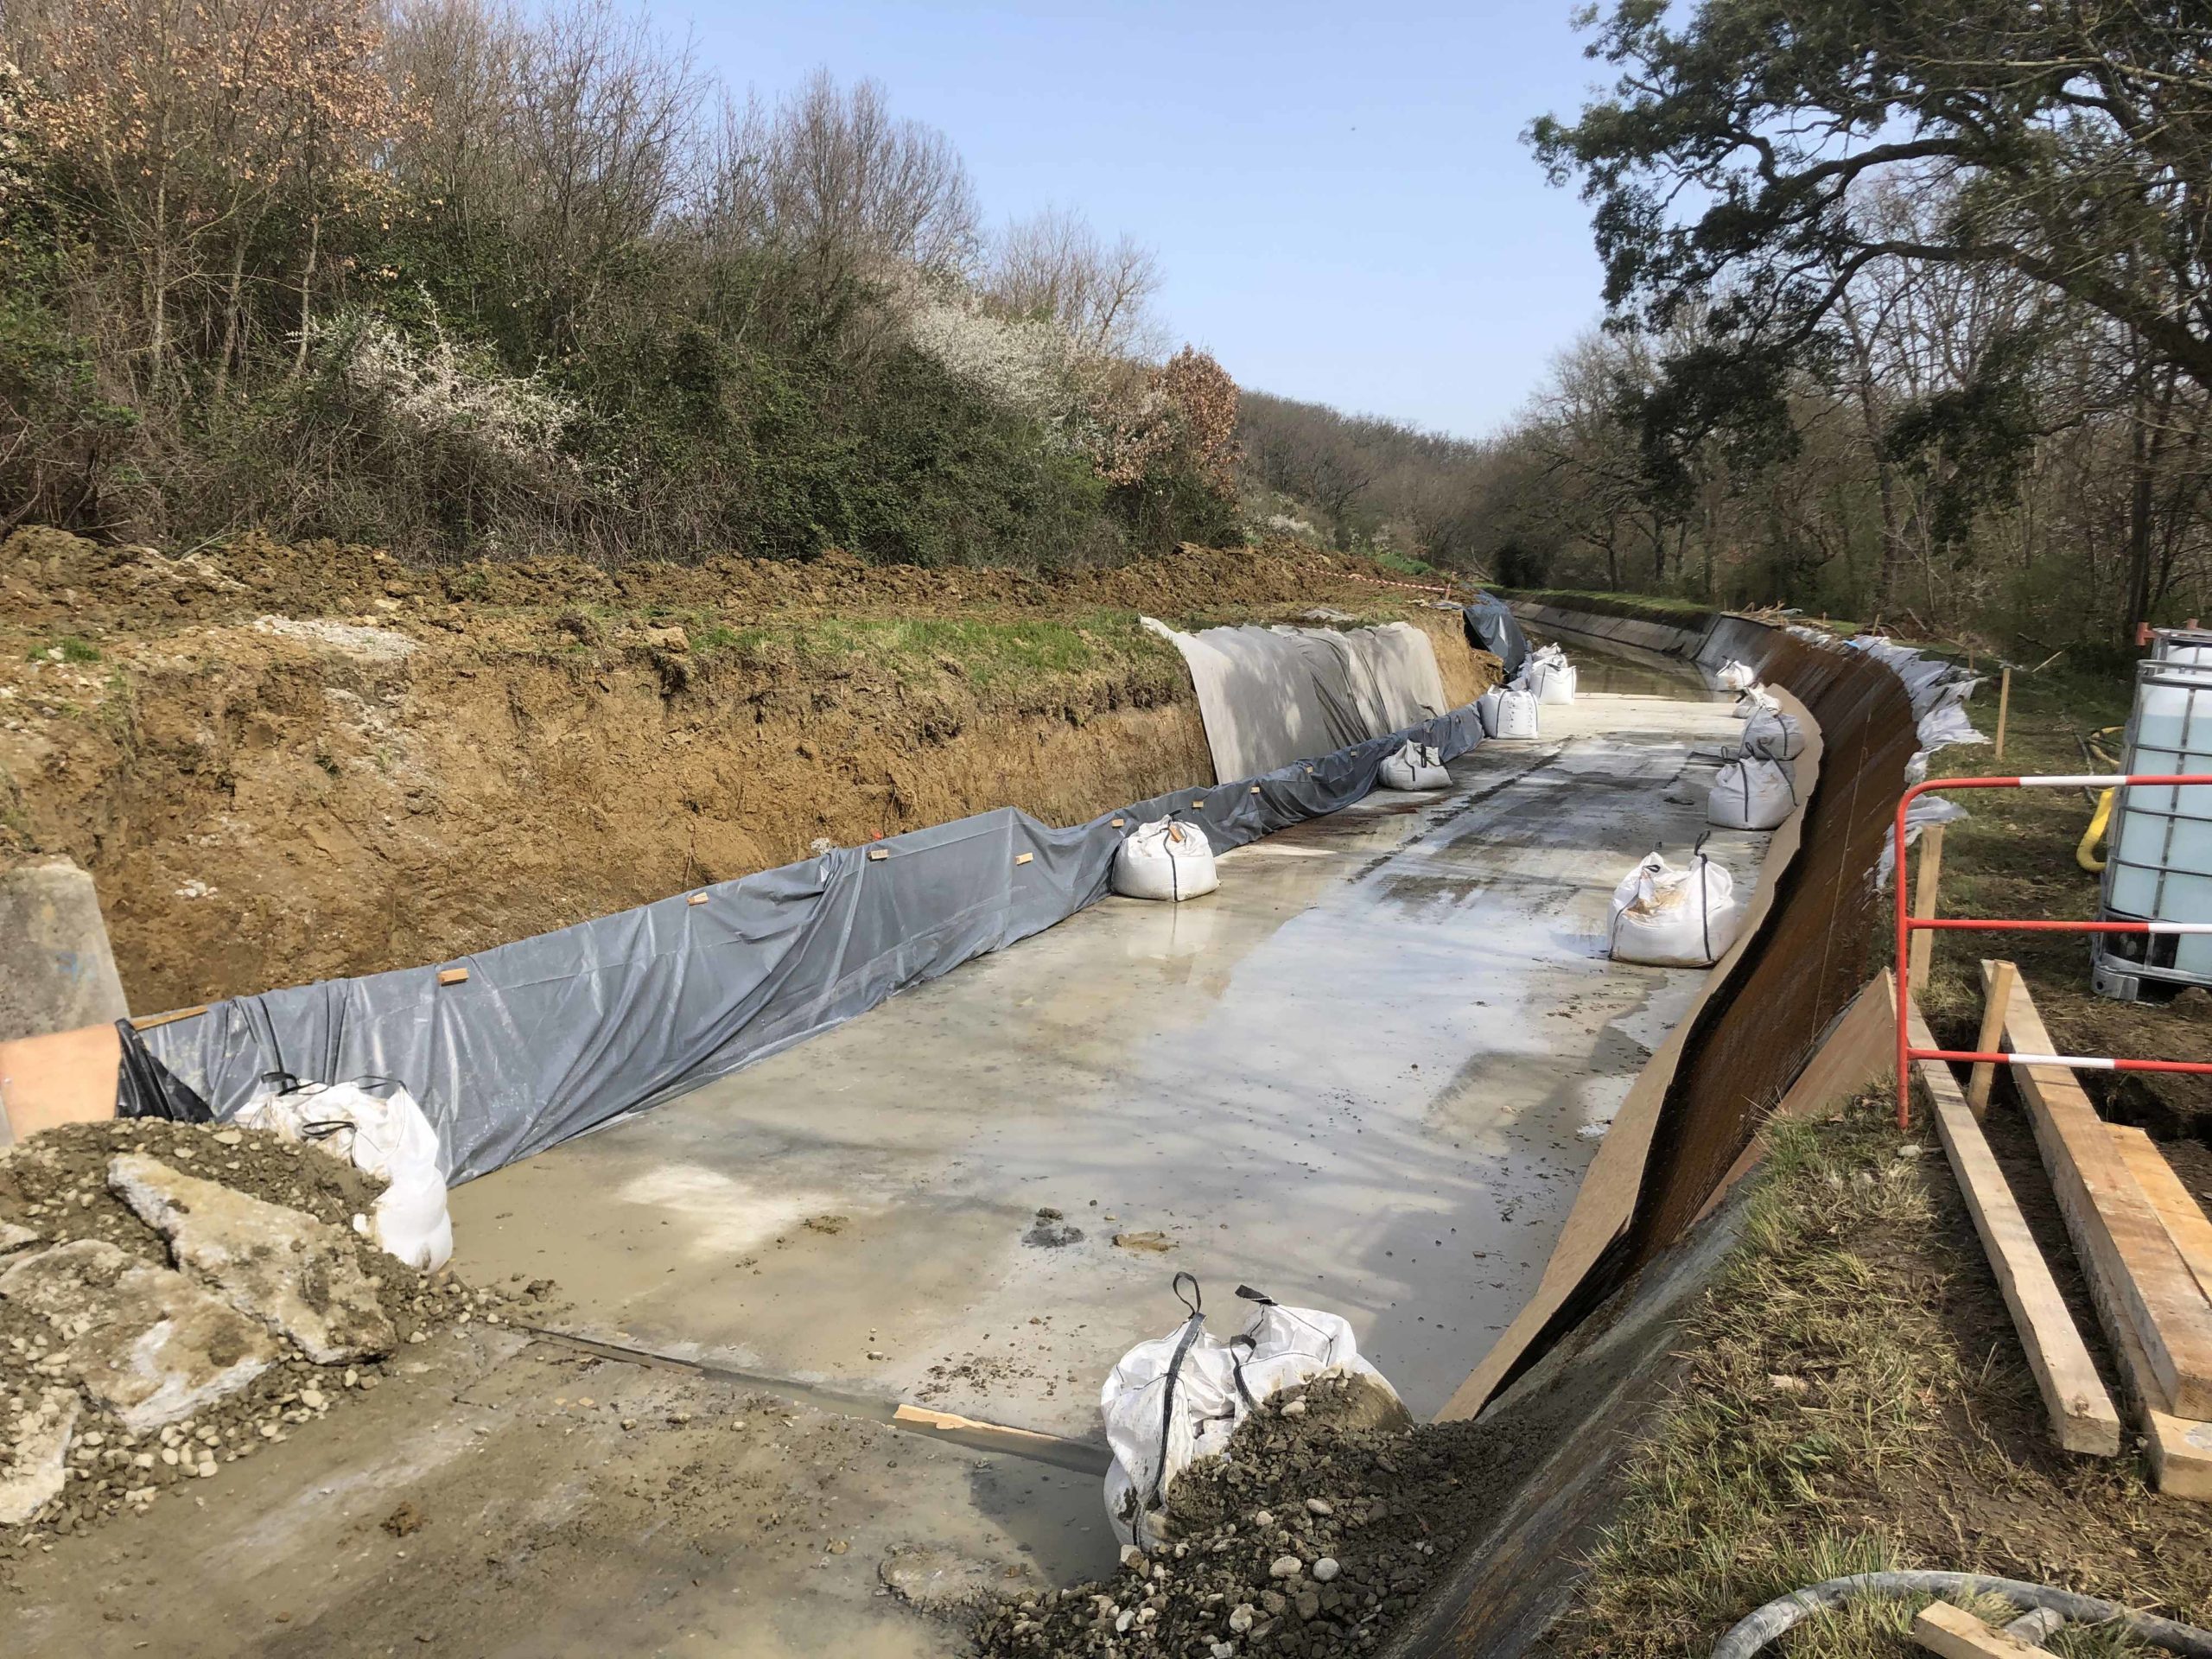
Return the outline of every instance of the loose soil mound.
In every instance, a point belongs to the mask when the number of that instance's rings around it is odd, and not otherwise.
[[[1117,1579],[1007,1601],[982,1616],[976,1651],[994,1659],[1025,1655],[1222,1656],[1236,1653],[1310,1656],[1369,1653],[1404,1617],[1491,1507],[1496,1494],[1481,1476],[1491,1430],[1471,1422],[1376,1428],[1359,1390],[1343,1379],[1324,1379],[1305,1390],[1287,1391],[1241,1425],[1224,1456],[1193,1465],[1169,1493],[1170,1535],[1179,1541],[1147,1559],[1133,1554]]]
[[[260,1132],[138,1120],[66,1127],[43,1132],[0,1156],[0,1222],[35,1232],[40,1243],[0,1258],[11,1266],[47,1246],[99,1239],[139,1260],[165,1268],[172,1265],[166,1241],[108,1188],[109,1160],[118,1153],[141,1152],[178,1171],[308,1215],[342,1231],[399,1338],[393,1356],[346,1366],[317,1367],[293,1349],[245,1388],[164,1430],[136,1434],[89,1401],[73,1434],[67,1491],[29,1526],[0,1529],[0,1567],[49,1536],[86,1530],[126,1509],[126,1492],[160,1492],[250,1457],[362,1390],[372,1390],[434,1330],[480,1318],[497,1325],[543,1308],[550,1281],[509,1293],[469,1288],[448,1271],[425,1274],[398,1262],[351,1230],[352,1217],[368,1211],[382,1185],[323,1151]],[[63,1340],[46,1320],[16,1303],[0,1298],[0,1454],[57,1380],[38,1366]]]

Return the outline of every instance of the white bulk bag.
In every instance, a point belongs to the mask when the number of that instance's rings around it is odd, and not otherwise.
[[[1382,763],[1378,779],[1383,787],[1403,791],[1427,790],[1448,786],[1452,780],[1437,748],[1409,741]]]
[[[1717,683],[1721,689],[1741,693],[1749,690],[1757,683],[1756,673],[1750,666],[1739,661],[1731,660],[1724,664],[1716,674]]]
[[[1745,721],[1741,748],[1745,757],[1771,760],[1788,760],[1796,759],[1804,748],[1804,736],[1796,717],[1783,710],[1775,700],[1767,697]]]
[[[1355,1374],[1370,1380],[1393,1403],[1398,1397],[1385,1377],[1358,1354],[1351,1327],[1334,1313],[1282,1306],[1243,1286],[1236,1294],[1256,1306],[1243,1332],[1225,1342],[1205,1331],[1198,1285],[1191,1274],[1179,1273],[1173,1287],[1191,1314],[1173,1333],[1135,1346],[1117,1363],[1101,1390],[1101,1410],[1114,1460],[1104,1482],[1109,1517],[1120,1541],[1154,1548],[1165,1543],[1165,1507],[1174,1480],[1195,1461],[1222,1453],[1244,1415],[1276,1393],[1330,1375]]]
[[[259,1096],[240,1109],[234,1121],[242,1128],[273,1131],[291,1141],[315,1143],[349,1159],[357,1169],[389,1183],[367,1215],[353,1217],[353,1229],[409,1266],[429,1271],[443,1267],[452,1255],[453,1236],[436,1133],[406,1088],[389,1079],[365,1077],[340,1084],[300,1084]]]
[[[1484,735],[1487,738],[1497,737],[1498,710],[1504,694],[1503,687],[1492,686],[1482,693],[1476,701],[1475,710]]]
[[[1699,852],[1687,868],[1674,868],[1656,851],[1643,859],[1616,888],[1611,902],[1608,936],[1609,953],[1615,960],[1654,965],[1700,967],[1710,965],[1730,948],[1742,923],[1742,909],[1734,898],[1732,876]]]
[[[1115,893],[1135,898],[1179,901],[1216,891],[1219,886],[1214,855],[1203,829],[1194,823],[1162,819],[1141,825],[1121,843],[1115,858],[1110,882]]]
[[[1491,734],[1501,740],[1535,739],[1539,734],[1538,701],[1533,691],[1512,686],[1501,692],[1497,709],[1496,728]]]
[[[1789,762],[1747,756],[1723,766],[1716,775],[1708,797],[1708,823],[1719,827],[1738,830],[1768,830],[1779,826],[1796,807],[1793,768]]]
[[[1568,704],[1574,700],[1577,680],[1576,670],[1561,657],[1533,661],[1528,671],[1529,686],[1541,704]]]

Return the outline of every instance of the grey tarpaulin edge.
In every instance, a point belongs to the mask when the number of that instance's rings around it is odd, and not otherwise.
[[[1169,815],[1199,823],[1220,850],[1356,803],[1376,786],[1381,762],[1410,738],[1458,758],[1482,741],[1471,704],[1392,734],[1236,782],[1173,791],[1062,830],[1007,807],[696,890],[449,962],[240,997],[140,1034],[150,1055],[226,1120],[254,1097],[270,1072],[327,1083],[375,1075],[404,1083],[438,1129],[449,1181],[462,1182],[764,1058],[963,963],[1052,926],[1107,894],[1113,855],[1129,827]]]

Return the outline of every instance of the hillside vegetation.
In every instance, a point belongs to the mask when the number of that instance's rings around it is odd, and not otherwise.
[[[874,562],[1070,566],[1234,535],[1234,384],[1195,350],[1158,360],[1152,256],[1059,212],[987,232],[963,163],[944,134],[894,115],[881,88],[818,76],[779,102],[739,101],[632,15],[589,0],[523,11],[474,0],[12,0],[0,10],[0,521],[189,549],[245,531],[383,545],[412,558],[808,556],[834,546]]]

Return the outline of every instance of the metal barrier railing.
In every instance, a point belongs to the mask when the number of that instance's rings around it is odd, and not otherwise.
[[[1966,1064],[2063,1065],[2076,1069],[2212,1075],[2212,1063],[1923,1048],[1910,1044],[1908,1015],[1910,994],[1909,953],[1911,934],[1916,931],[1990,931],[2171,935],[2212,935],[2212,924],[2156,921],[1917,918],[1910,915],[1905,888],[1907,810],[1912,800],[1925,792],[1961,788],[2071,787],[2105,789],[2139,785],[2212,785],[2212,774],[2116,774],[1936,779],[1909,786],[1900,798],[1894,822],[1894,882],[1897,892],[1896,949],[1897,1090],[1897,1121],[1900,1130],[1910,1128],[1911,1061],[1923,1059]]]

